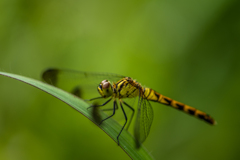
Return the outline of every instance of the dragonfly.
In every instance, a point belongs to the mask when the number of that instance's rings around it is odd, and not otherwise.
[[[124,76],[116,74],[108,73],[101,73],[87,72],[64,69],[51,68],[45,71],[42,75],[43,80],[49,84],[56,86],[62,89],[75,94],[82,98],[82,94],[87,94],[88,101],[93,101],[97,99],[103,99],[105,100],[103,104],[99,105],[94,104],[94,107],[106,106],[109,102],[113,102],[112,114],[106,118],[100,121],[100,124],[115,115],[115,112],[118,108],[118,102],[119,104],[125,119],[125,121],[117,137],[117,142],[119,146],[119,138],[124,128],[128,129],[131,122],[135,113],[135,109],[125,101],[128,99],[136,98],[138,99],[137,108],[137,112],[136,119],[134,127],[134,136],[136,140],[136,146],[138,149],[146,139],[148,137],[153,120],[153,110],[151,105],[149,101],[160,103],[171,107],[186,113],[202,120],[212,125],[216,125],[216,122],[211,116],[204,112],[180,102],[177,101],[163,95],[150,88],[144,87],[138,82],[129,77]],[[124,108],[127,107],[133,112],[129,120]],[[90,89],[90,86],[93,86],[93,90]],[[129,121],[128,125],[126,128],[127,121]],[[89,91],[90,93],[86,92]]]

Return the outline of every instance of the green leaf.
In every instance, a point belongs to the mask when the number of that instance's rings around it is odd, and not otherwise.
[[[64,102],[79,112],[90,120],[94,123],[99,127],[107,134],[117,143],[117,139],[116,138],[122,126],[117,123],[114,119],[110,118],[109,119],[105,121],[99,126],[93,111],[91,108],[89,110],[90,105],[83,100],[71,94],[60,89],[50,85],[37,80],[19,75],[4,72],[0,72],[0,75],[6,76],[20,81],[35,87],[55,97]],[[120,147],[128,154],[130,158],[135,159],[153,159],[153,158],[143,146],[137,149],[135,143],[135,141],[133,137],[130,133],[125,130],[124,129],[120,137]],[[100,112],[98,114],[103,118],[108,116],[104,112]]]

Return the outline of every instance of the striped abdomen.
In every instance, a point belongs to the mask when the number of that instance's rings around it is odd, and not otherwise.
[[[201,119],[211,124],[215,125],[216,123],[216,121],[214,119],[204,112],[203,112],[192,107],[179,102],[165,96],[164,96],[149,88],[145,88],[144,91],[144,95],[146,99],[157,102],[174,107],[175,108],[189,114]]]

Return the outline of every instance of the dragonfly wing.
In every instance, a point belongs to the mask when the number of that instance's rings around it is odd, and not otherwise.
[[[134,135],[136,139],[136,145],[138,149],[140,146],[145,140],[149,134],[153,119],[153,110],[151,105],[148,100],[143,98],[144,97],[140,97],[140,99],[138,103],[138,108],[136,122],[134,130]]]
[[[110,81],[111,82],[115,82],[123,78],[124,78],[124,76],[115,74],[107,73],[100,73],[86,72],[78,71],[63,69],[57,69],[53,68],[45,71],[42,75],[43,80],[49,84],[53,85],[64,90],[68,92],[70,92],[82,98],[90,99],[91,98],[95,97],[99,97],[99,92],[98,94],[97,88],[101,81],[102,81],[106,79]]]

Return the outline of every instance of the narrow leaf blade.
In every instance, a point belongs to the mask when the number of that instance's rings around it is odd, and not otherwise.
[[[100,126],[95,122],[95,118],[93,114],[92,115],[92,110],[87,108],[91,106],[83,100],[71,94],[60,89],[50,85],[37,80],[19,75],[13,74],[12,73],[0,72],[0,76],[1,75],[12,78],[30,85],[39,89],[55,97],[64,102],[82,114],[98,126],[116,142],[118,142],[116,138],[122,126],[119,125],[115,120],[111,118],[107,120],[102,124]],[[120,138],[120,147],[133,159],[153,159],[151,155],[148,152],[143,146],[137,149],[135,145],[135,141],[131,134],[128,132],[124,130],[121,135]],[[100,111],[99,115],[103,118],[107,116],[105,113],[101,112]]]

